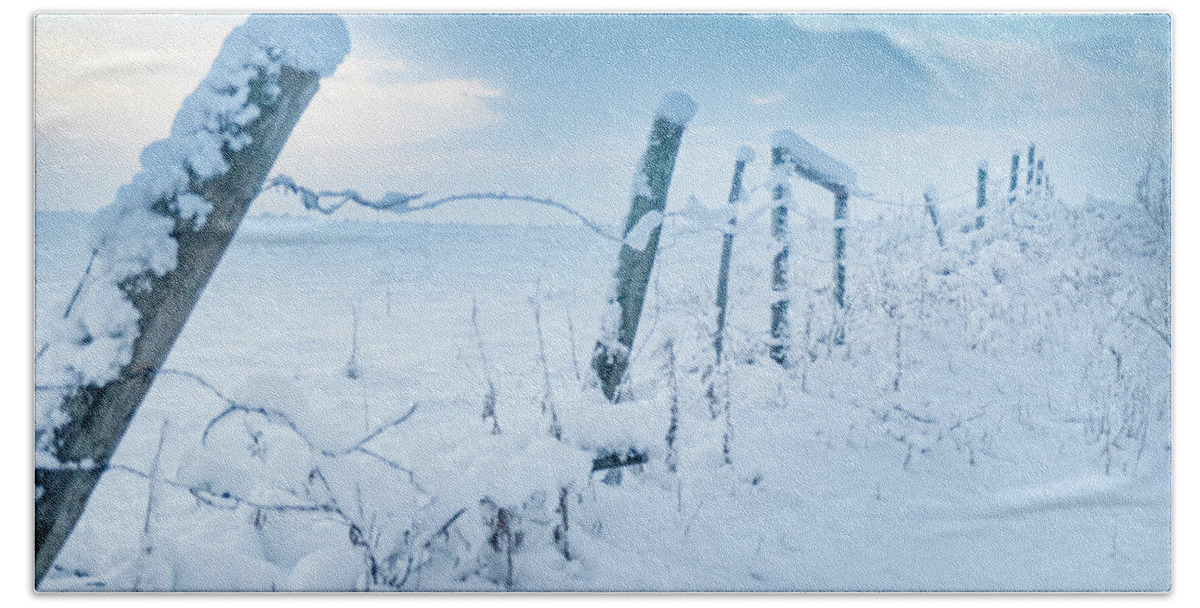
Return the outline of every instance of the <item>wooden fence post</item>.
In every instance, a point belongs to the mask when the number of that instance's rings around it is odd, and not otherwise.
[[[923,196],[926,204],[925,208],[929,216],[936,235],[939,246],[944,249],[945,245],[942,229],[939,224],[936,196],[936,188],[930,184],[926,189]]]
[[[66,397],[62,405],[70,420],[55,431],[54,447],[60,462],[88,464],[77,468],[36,468],[35,481],[42,490],[35,506],[35,586],[41,582],[83,512],[88,499],[203,290],[296,123],[319,87],[318,73],[299,71],[284,65],[277,77],[268,78],[264,70],[250,86],[250,98],[260,105],[261,114],[243,129],[250,143],[235,151],[227,147],[222,151],[228,169],[220,175],[192,186],[213,207],[202,227],[197,229],[193,220],[165,210],[174,217],[178,267],[164,275],[149,277],[145,291],[129,286],[124,291],[140,314],[139,331],[130,363],[123,368],[119,378],[104,385],[83,387]],[[265,90],[278,87],[273,97]],[[168,200],[162,209],[171,209]]]
[[[718,276],[716,300],[717,314],[717,325],[714,337],[715,362],[719,367],[722,361],[724,329],[726,320],[728,299],[727,295],[734,235],[737,223],[736,207],[742,193],[744,169],[748,163],[753,162],[754,154],[750,148],[742,147],[738,151],[731,188],[728,199],[730,207],[730,214],[729,227],[724,236]]]
[[[840,309],[845,309],[845,266],[844,262],[845,248],[845,231],[844,222],[847,218],[847,212],[848,190],[840,186],[833,189],[835,199],[834,204],[834,262],[833,293],[835,301]]]
[[[986,160],[981,160],[978,166],[977,208],[976,229],[983,229],[985,221],[983,213],[987,200],[987,188],[988,164]]]
[[[1033,182],[1034,176],[1035,154],[1035,146],[1032,142],[1028,148],[1027,169],[1026,192],[1027,197],[1032,195]]]
[[[614,402],[619,398],[617,391],[627,368],[659,242],[663,213],[681,138],[695,110],[695,103],[684,93],[672,92],[663,97],[653,122],[651,134],[636,177],[624,232],[625,240],[621,247],[613,292],[609,297],[608,305],[618,318],[606,319],[601,338],[596,343],[592,364],[607,399]]]
[[[777,296],[771,306],[770,343],[769,347],[770,357],[780,365],[786,367],[788,363],[788,352],[790,348],[790,331],[788,315],[789,299],[788,290],[788,257],[789,253],[788,234],[788,213],[792,196],[787,181],[790,175],[790,152],[782,146],[773,145],[771,150],[772,158],[772,170],[777,180],[771,199],[777,203],[772,212],[771,232],[776,244],[776,252],[772,264],[772,278],[771,289]]]
[[[1010,182],[1009,195],[1009,205],[1012,205],[1015,201],[1017,196],[1016,191],[1018,183],[1018,178],[1020,159],[1020,155],[1019,151],[1014,151],[1012,158]]]
[[[1035,184],[1040,196],[1043,187],[1044,165],[1044,157],[1040,157],[1037,162],[1036,175],[1036,180]]]

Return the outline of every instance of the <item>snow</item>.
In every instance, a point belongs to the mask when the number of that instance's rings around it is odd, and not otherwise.
[[[737,162],[743,162],[748,164],[754,162],[756,157],[753,149],[747,146],[740,146],[737,151],[736,158]]]
[[[208,180],[227,171],[224,149],[239,150],[250,142],[243,128],[259,116],[260,108],[249,100],[252,80],[266,75],[268,99],[278,87],[270,81],[284,67],[330,76],[349,50],[349,36],[341,18],[327,15],[253,15],[230,33],[205,80],[184,101],[173,122],[169,137],[146,146],[140,157],[142,169],[97,216],[93,231],[94,265],[79,287],[78,297],[56,327],[50,328],[36,364],[37,385],[56,388],[40,391],[36,401],[35,432],[38,451],[49,451],[54,429],[68,421],[60,406],[63,399],[81,386],[100,386],[117,378],[122,368],[132,360],[134,342],[139,334],[139,315],[125,292],[148,288],[150,278],[170,273],[177,265],[177,243],[172,235],[178,220],[193,220],[193,230],[202,229],[213,206],[192,189],[193,179]],[[169,214],[157,207],[163,200],[169,202]]]
[[[510,510],[524,541],[514,554],[513,590],[1161,590],[1170,586],[1170,350],[1131,313],[1158,323],[1169,302],[1164,237],[1136,208],[1111,204],[1074,208],[1021,199],[1011,208],[990,209],[985,229],[948,235],[946,253],[938,250],[922,206],[858,220],[847,231],[847,294],[854,306],[843,347],[828,340],[836,319],[828,302],[829,227],[798,220],[793,228],[792,330],[797,367],[783,371],[766,357],[763,345],[771,295],[769,218],[742,218],[733,263],[726,339],[733,464],[722,463],[723,417],[712,418],[703,377],[711,361],[711,283],[720,252],[720,234],[666,223],[623,401],[609,404],[588,382],[588,350],[604,319],[617,246],[580,227],[501,227],[248,218],[166,364],[205,377],[232,400],[274,414],[228,414],[201,434],[230,404],[186,376],[160,375],[113,463],[148,472],[163,419],[172,421],[163,452],[152,559],[138,567],[147,480],[118,468],[107,473],[45,586],[52,589],[128,588],[158,589],[388,589],[366,576],[366,548],[351,544],[348,521],[358,522],[386,573],[409,573],[404,590],[501,590],[505,567],[488,548],[490,503]],[[88,219],[38,213],[38,307],[67,299],[90,251],[76,238]],[[541,297],[550,386],[563,440],[550,437],[530,296]],[[648,463],[623,468],[619,484],[590,468],[598,453],[647,453]],[[572,561],[563,560],[553,540],[560,489],[567,488]],[[343,513],[267,511],[262,521],[250,504],[324,504],[332,496]],[[358,308],[360,378],[346,379],[351,302]],[[496,378],[498,434],[481,417],[488,376]],[[362,446],[403,470],[354,449],[363,437],[415,407],[412,416]],[[469,320],[474,298],[487,362],[479,359]],[[951,225],[974,219],[975,209],[948,209],[942,219]],[[769,190],[748,191],[748,206],[769,203]],[[678,404],[673,447],[667,446],[673,404]],[[664,466],[672,449],[678,470]],[[315,468],[329,484],[310,481]]]
[[[1171,588],[1171,298],[1169,201],[1090,201],[1067,204],[1041,191],[981,210],[944,200],[945,247],[937,246],[924,205],[871,199],[854,190],[855,172],[789,131],[772,141],[789,149],[804,178],[852,190],[856,217],[833,223],[826,194],[777,168],[748,166],[742,203],[706,208],[677,178],[665,212],[648,212],[622,240],[603,239],[582,226],[474,225],[251,216],[245,220],[159,374],[42,590],[768,591],[1162,591]],[[237,85],[228,94],[208,81],[181,111],[170,139],[145,149],[142,173],[98,216],[36,212],[36,338],[51,345],[38,361],[36,427],[40,447],[62,418],[59,383],[103,379],[128,355],[138,317],[114,279],[169,271],[174,265],[173,221],[148,206],[169,193],[175,215],[203,224],[212,210],[189,190],[187,175],[224,171],[222,148],[247,144],[239,129],[258,115]],[[268,63],[331,72],[345,36],[335,19],[252,17],[221,54],[247,52]],[[780,368],[767,355],[772,259],[779,245],[769,227],[775,185],[787,186],[791,368]],[[628,349],[616,340],[621,312],[612,271],[621,247],[644,248],[655,229],[661,236],[636,342]],[[722,365],[714,365],[714,277],[730,212],[738,215]],[[629,357],[629,374],[616,404],[600,396],[588,365],[594,338]],[[831,303],[832,225],[845,228],[846,311]],[[687,124],[695,110],[690,98],[672,93],[657,114],[677,125]],[[597,455],[645,453],[647,462],[593,473]],[[209,77],[245,85],[253,74],[235,61]],[[41,449],[37,466],[90,467],[96,463],[59,463]],[[72,293],[95,248],[95,267],[76,299]],[[717,153],[708,170],[728,176],[728,155]],[[260,57],[251,41],[266,36],[279,46]],[[647,176],[636,174],[631,195],[649,197]],[[981,229],[960,232],[979,212],[988,219]],[[352,355],[359,373],[344,373]]]
[[[638,221],[627,233],[624,241],[626,245],[635,250],[640,252],[646,249],[655,230],[661,226],[664,216],[663,212],[656,210],[650,210],[641,217]]]
[[[582,449],[595,453],[615,452],[621,454],[632,448],[653,458],[661,459],[663,455],[662,445],[670,424],[665,395],[657,395],[653,398],[612,404],[596,394],[583,393],[572,407],[565,409],[563,417],[564,440]]]
[[[299,71],[315,72],[322,78],[331,76],[350,50],[350,37],[342,17],[326,14],[275,14],[271,15],[253,15],[227,38],[217,61],[232,68],[237,69],[237,63],[234,58],[246,57],[265,49],[271,49],[272,59]]]
[[[643,172],[640,169],[635,175],[633,183],[631,187],[631,199],[639,197],[649,199],[653,197],[653,191],[650,186],[649,181],[649,177]]]
[[[623,317],[623,312],[618,297],[618,281],[614,273],[610,280],[605,299],[606,304],[603,308],[600,315],[598,346],[603,346],[610,357],[625,356],[629,355],[629,349],[620,340],[619,333]]]
[[[302,592],[332,592],[361,589],[365,568],[365,561],[361,552],[345,548],[323,548],[306,555],[291,572],[281,589],[285,591]]]
[[[805,177],[828,188],[836,187],[851,188],[857,184],[857,175],[855,171],[840,161],[827,154],[793,131],[789,130],[777,130],[771,136],[771,148],[782,148],[787,150],[791,161]]]
[[[208,215],[212,210],[212,204],[202,197],[191,193],[178,195],[174,203],[176,212],[181,220],[194,220],[193,229],[198,231],[204,227]]]
[[[667,93],[663,96],[656,111],[656,117],[685,128],[694,116],[697,106],[690,96],[682,92],[676,91]]]

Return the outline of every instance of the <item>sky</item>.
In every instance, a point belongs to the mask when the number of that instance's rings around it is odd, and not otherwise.
[[[335,75],[327,79],[293,132],[274,169],[314,188],[354,188],[371,196],[393,191],[442,195],[483,190],[553,197],[604,223],[618,225],[627,209],[630,185],[659,97],[673,89],[689,93],[700,106],[680,149],[668,206],[682,206],[691,196],[710,207],[724,204],[737,147],[748,144],[759,153],[748,182],[765,180],[770,132],[790,128],[857,170],[861,187],[889,200],[916,202],[927,184],[938,186],[950,205],[970,205],[977,163],[986,160],[1006,185],[1010,155],[1035,141],[1062,199],[1072,205],[1091,197],[1127,202],[1148,155],[1169,153],[1171,125],[1171,21],[1168,15],[802,14],[780,15],[359,15],[346,15],[353,49]],[[35,188],[37,210],[97,210],[138,170],[138,154],[146,144],[165,136],[181,101],[202,80],[227,33],[245,18],[237,15],[38,15],[35,30]],[[551,210],[505,203],[462,204],[426,214],[424,221],[565,222]],[[255,202],[252,213],[302,213],[298,201],[270,192]],[[379,220],[378,211],[346,208],[344,217]]]

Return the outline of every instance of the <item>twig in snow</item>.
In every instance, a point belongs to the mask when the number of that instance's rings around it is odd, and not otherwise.
[[[62,318],[67,320],[82,291],[85,283],[92,270],[95,261],[98,256],[99,248],[94,248],[86,268],[75,289],[63,313]]]
[[[478,311],[477,300],[473,296],[471,316],[470,320],[482,366],[486,375],[487,388],[482,413],[482,418],[485,422],[490,418],[493,426],[491,432],[493,435],[501,433],[495,408],[498,400],[498,393],[494,377],[494,371],[485,353],[482,337],[478,322]]]
[[[566,312],[567,316],[568,328],[570,343],[572,362],[573,368],[577,382],[582,382],[582,376],[577,355],[575,330],[569,306]]]
[[[169,420],[164,420],[161,429],[158,443],[148,478],[148,497],[141,538],[141,550],[138,556],[136,571],[137,575],[133,584],[133,591],[141,591],[142,578],[145,571],[146,559],[153,553],[152,530],[152,519],[157,500],[157,487],[159,479],[159,468],[162,449],[169,424]]]
[[[1133,318],[1143,323],[1164,341],[1169,349],[1171,346],[1171,339],[1170,335],[1159,328],[1151,322],[1142,316],[1135,313],[1129,313]]]
[[[536,289],[536,297],[529,297],[529,304],[533,310],[537,332],[539,348],[539,360],[543,373],[544,390],[541,405],[543,414],[549,413],[550,417],[549,433],[557,440],[561,440],[562,430],[552,392],[551,378],[549,370],[541,319],[541,310],[540,277]]]
[[[161,369],[156,373],[161,374],[175,375],[193,380],[212,392],[219,398],[226,403],[227,407],[210,421],[203,432],[201,438],[202,445],[207,443],[209,432],[224,418],[235,413],[257,414],[287,427],[301,439],[310,450],[326,457],[335,458],[357,452],[378,459],[382,458],[376,454],[364,452],[364,446],[385,432],[405,422],[417,411],[419,404],[414,403],[406,413],[399,417],[380,425],[353,445],[343,450],[336,451],[319,448],[286,413],[276,409],[242,404],[228,397],[201,377],[191,372],[171,369]],[[411,474],[409,470],[384,459],[380,460],[392,468]]]
[[[360,376],[360,371],[357,359],[358,351],[358,332],[359,320],[357,303],[352,306],[352,346],[350,356],[345,369],[345,374],[348,379],[357,380]]]

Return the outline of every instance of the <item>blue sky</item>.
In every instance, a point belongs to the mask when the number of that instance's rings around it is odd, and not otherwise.
[[[1063,198],[1078,203],[1087,195],[1127,200],[1145,155],[1170,147],[1171,23],[1166,15],[953,15],[939,14],[721,15],[535,15],[531,16],[347,15],[353,51],[337,74],[325,82],[276,167],[315,187],[354,187],[372,195],[388,190],[447,194],[471,190],[503,190],[555,197],[601,220],[616,224],[659,96],[678,89],[693,95],[700,108],[682,146],[670,204],[679,206],[692,194],[709,206],[724,203],[734,152],[744,142],[764,156],[770,131],[792,128],[857,169],[863,187],[893,199],[916,200],[927,182],[950,194],[970,188],[980,158],[1002,171],[1012,151],[1037,141]],[[165,134],[179,102],[203,77],[224,36],[242,17],[160,15],[107,17],[40,17],[37,26],[37,204],[39,209],[97,209],[135,172],[140,148]],[[453,207],[430,218],[469,221],[554,221],[545,210],[498,206],[492,211]],[[297,211],[297,203],[268,194],[255,204],[259,212]],[[368,218],[372,212],[355,209],[350,216]]]

